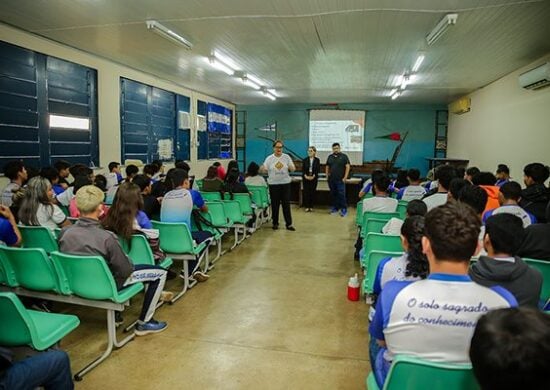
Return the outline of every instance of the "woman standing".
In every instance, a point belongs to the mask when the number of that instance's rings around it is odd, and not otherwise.
[[[295,166],[290,156],[282,152],[283,148],[283,142],[277,139],[273,144],[273,154],[267,157],[262,166],[261,170],[268,173],[268,182],[271,200],[273,230],[277,230],[279,223],[279,208],[282,204],[283,213],[285,221],[286,229],[292,231],[296,231],[292,225],[292,221],[290,203],[291,178],[289,172],[295,171]]]
[[[303,204],[306,212],[311,212],[314,203],[314,199],[318,181],[318,177],[320,170],[320,160],[316,156],[316,149],[313,145],[308,148],[308,157],[302,161],[302,172],[303,194]]]

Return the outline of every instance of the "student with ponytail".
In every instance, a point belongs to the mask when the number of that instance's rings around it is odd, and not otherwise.
[[[427,259],[423,252],[421,240],[424,234],[424,216],[415,215],[410,217],[405,220],[401,229],[401,239],[403,248],[405,252],[402,256],[393,258],[389,257],[381,261],[377,269],[373,289],[374,295],[379,295],[386,282],[393,280],[403,281],[404,280],[411,281],[425,279],[428,275],[429,271],[429,267]]]

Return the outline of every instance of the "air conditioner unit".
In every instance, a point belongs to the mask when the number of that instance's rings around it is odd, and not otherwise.
[[[190,114],[187,112],[182,111],[178,111],[178,129],[190,129]]]
[[[462,98],[454,102],[449,105],[449,111],[454,114],[463,114],[469,112],[471,108],[471,99],[469,98]]]
[[[528,71],[524,73],[519,76],[519,83],[521,87],[527,89],[531,90],[535,90],[546,87],[550,85],[550,61],[544,64]]]

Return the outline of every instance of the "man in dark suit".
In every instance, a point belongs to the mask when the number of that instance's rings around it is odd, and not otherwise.
[[[313,145],[308,148],[308,156],[302,162],[302,171],[303,193],[303,204],[306,212],[311,212],[313,207],[315,194],[317,186],[320,169],[320,160],[316,156],[316,149]]]

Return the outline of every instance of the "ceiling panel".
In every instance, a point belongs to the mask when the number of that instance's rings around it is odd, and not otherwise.
[[[353,0],[324,1],[320,0],[276,0],[268,1],[246,0],[157,1],[137,0],[84,0],[60,1],[3,0],[0,4],[0,19],[4,22],[60,42],[155,75],[193,89],[239,104],[273,104],[259,93],[243,85],[240,81],[210,67],[204,59],[215,49],[231,57],[246,71],[260,78],[265,85],[276,89],[281,102],[371,102],[375,103],[391,101],[388,95],[398,75],[411,68],[419,51],[425,52],[426,58],[414,82],[397,101],[409,103],[445,103],[485,85],[550,52],[550,1],[449,0],[445,1],[423,0],[412,2],[405,0],[383,0],[375,1]],[[193,50],[188,51],[148,31],[145,26],[146,19],[156,19],[194,42]],[[424,37],[447,12],[459,12],[458,22],[435,45],[427,46]]]

